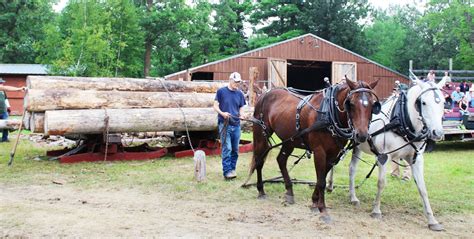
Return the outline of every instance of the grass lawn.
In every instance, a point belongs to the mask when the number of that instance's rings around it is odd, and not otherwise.
[[[239,187],[246,179],[251,153],[241,155],[237,170],[239,178],[231,182],[222,180],[220,157],[207,157],[207,183],[197,183],[193,181],[193,162],[192,158],[177,159],[166,157],[160,159],[144,161],[84,163],[72,164],[60,164],[56,161],[40,160],[32,160],[38,156],[45,156],[46,148],[40,148],[27,140],[22,140],[18,148],[13,166],[7,167],[8,158],[15,138],[12,134],[10,143],[0,143],[0,184],[11,185],[41,185],[50,184],[54,181],[85,189],[116,188],[133,188],[147,190],[159,190],[179,198],[194,200],[199,199],[211,201],[238,201],[244,204],[254,203],[257,192],[256,188],[244,189]],[[443,142],[438,145],[435,152],[425,154],[425,177],[432,207],[436,215],[453,213],[458,214],[474,214],[474,142]],[[422,213],[422,204],[415,185],[413,181],[405,182],[388,176],[388,182],[382,197],[382,208],[383,212]],[[328,195],[326,202],[332,208],[340,208],[351,207],[348,201],[348,166],[350,154],[337,167],[335,177],[336,190]],[[369,212],[376,192],[376,171],[373,175],[362,187],[357,190],[362,209]],[[290,174],[293,178],[315,180],[313,160],[303,159]],[[267,178],[280,175],[275,158],[278,152],[274,149],[268,157],[264,170],[264,177]],[[310,204],[313,189],[305,185],[294,185],[296,200]],[[283,184],[267,184],[265,188],[270,200],[278,200],[285,190]],[[356,180],[357,185],[366,176],[371,166],[361,162]],[[372,162],[372,157],[364,154],[363,159]],[[244,134],[243,138],[251,138],[251,134]],[[290,159],[289,168],[294,161]]]

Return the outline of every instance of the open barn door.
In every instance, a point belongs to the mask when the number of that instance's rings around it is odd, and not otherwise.
[[[287,85],[287,61],[284,59],[269,58],[268,61],[268,88],[271,89],[277,87],[286,87]]]
[[[332,83],[335,84],[340,83],[338,82],[342,81],[345,77],[346,74],[348,78],[353,81],[357,81],[357,66],[355,62],[333,62],[332,65]]]

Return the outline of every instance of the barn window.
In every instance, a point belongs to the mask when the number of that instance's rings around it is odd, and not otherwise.
[[[214,72],[193,72],[192,75],[191,80],[194,81],[213,81],[214,79]]]

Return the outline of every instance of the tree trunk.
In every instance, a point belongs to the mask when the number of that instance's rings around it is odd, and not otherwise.
[[[149,75],[150,70],[151,66],[151,60],[152,44],[152,40],[150,36],[152,34],[149,29],[144,29],[146,30],[145,35],[145,46],[144,65],[144,77],[148,77]],[[152,9],[153,5],[153,0],[148,0],[146,1],[147,13],[145,14],[149,15],[146,17],[150,18],[150,13]]]
[[[3,129],[11,130],[15,130],[19,128],[20,126],[20,120],[16,120],[10,119],[11,120],[6,119],[8,120],[0,120],[0,130],[5,130]]]
[[[33,133],[44,133],[44,126],[45,122],[44,121],[45,117],[45,113],[43,112],[41,113],[32,113],[30,117],[29,123],[30,127],[30,131]]]
[[[108,129],[108,133],[144,132],[157,131],[186,131],[186,125],[189,131],[209,131],[217,129],[217,113],[211,108],[182,108],[185,115],[186,123],[180,110],[176,108],[159,108],[157,109],[114,109],[74,110],[46,111],[45,118],[45,134],[50,135],[85,134],[99,134],[103,133]],[[250,116],[253,111],[253,107],[246,110],[246,115]],[[106,119],[108,116],[108,123]]]
[[[45,90],[31,89],[25,97],[25,105],[28,111],[33,112],[43,112],[48,110],[71,109],[101,109],[105,108],[112,109],[151,108],[174,108],[178,107],[187,108],[199,108],[212,107],[215,98],[215,94],[207,93],[170,92],[170,95],[166,92],[131,92],[119,91],[67,90],[59,90],[53,89]]]
[[[210,93],[215,93],[218,89],[227,85],[226,83],[216,82],[189,82],[166,80],[158,78],[154,79],[119,78],[108,78],[86,77],[69,77],[47,76],[28,76],[27,81],[27,85],[28,89],[61,89],[98,90],[109,91],[113,90],[120,91],[144,91],[163,92],[167,91],[174,92],[187,92]]]

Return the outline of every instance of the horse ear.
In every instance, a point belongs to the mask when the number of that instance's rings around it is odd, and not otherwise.
[[[346,82],[352,91],[353,90],[357,88],[357,86],[356,82],[354,82],[348,79],[346,75],[345,81],[346,79]]]
[[[445,85],[446,84],[446,80],[443,76],[443,79],[439,82],[437,84],[438,89],[442,89]]]
[[[377,79],[377,80],[370,83],[369,82],[369,87],[372,89],[374,89],[378,83],[380,79]]]

